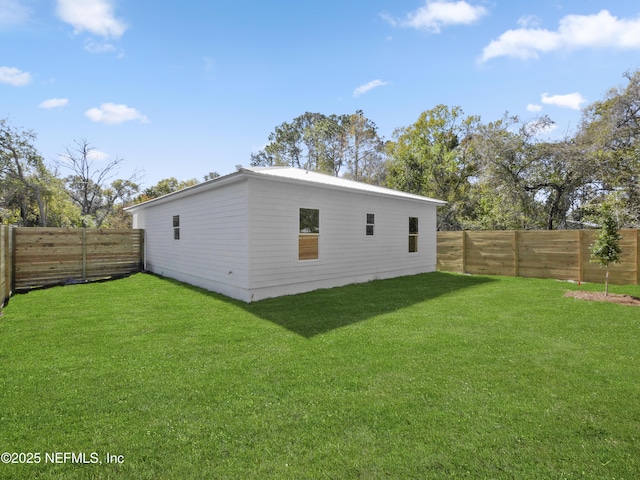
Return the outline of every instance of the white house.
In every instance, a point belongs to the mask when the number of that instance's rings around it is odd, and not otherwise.
[[[248,302],[266,298],[373,280],[434,271],[436,267],[436,208],[446,202],[380,187],[289,167],[248,168],[124,209],[133,214],[133,227],[145,229],[145,261],[147,270]]]

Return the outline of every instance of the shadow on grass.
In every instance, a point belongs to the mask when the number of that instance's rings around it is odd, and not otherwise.
[[[378,315],[398,310],[444,295],[488,283],[494,281],[489,278],[433,272],[431,273],[381,280],[300,294],[263,300],[249,304],[241,304],[242,308],[252,314],[281,326],[294,333],[309,338],[342,327],[357,323]]]

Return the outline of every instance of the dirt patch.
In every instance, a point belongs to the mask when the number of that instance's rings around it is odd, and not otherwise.
[[[620,294],[609,294],[605,296],[604,292],[573,291],[567,291],[564,297],[573,297],[577,299],[594,301],[607,302],[640,307],[640,298],[628,295]]]

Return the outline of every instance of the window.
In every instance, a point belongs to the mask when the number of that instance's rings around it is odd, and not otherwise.
[[[416,253],[418,250],[418,217],[409,217],[409,236],[408,253]]]
[[[314,260],[319,258],[318,252],[319,238],[319,209],[314,209],[300,208],[299,215],[299,260]]]
[[[180,238],[180,219],[179,215],[175,215],[174,217],[173,215],[173,224],[174,236],[174,240],[179,240]]]
[[[366,236],[374,236],[375,215],[371,213],[367,213],[366,216]]]

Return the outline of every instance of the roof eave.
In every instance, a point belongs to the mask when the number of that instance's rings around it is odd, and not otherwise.
[[[448,202],[419,195],[403,192],[385,187],[377,187],[384,191],[374,191],[344,186],[327,184],[299,178],[289,178],[291,177],[264,174],[248,169],[242,168],[241,171],[255,178],[265,178],[279,181],[291,184],[296,184],[303,183],[323,188],[341,191],[347,190],[365,195],[371,195],[386,198],[392,198],[431,204],[437,206],[445,206]]]
[[[133,205],[124,208],[122,209],[128,213],[132,213],[137,210],[152,205],[157,205],[168,202],[174,197],[186,197],[221,185],[233,183],[241,179],[244,173],[243,169],[239,170],[239,171],[229,174],[191,186],[185,188],[174,192]]]
[[[409,194],[384,187],[378,187],[383,191],[375,191],[350,187],[320,183],[312,180],[265,174],[245,168],[240,168],[238,171],[167,194],[160,197],[154,198],[138,204],[124,207],[124,211],[128,213],[133,213],[138,210],[151,206],[160,205],[172,200],[174,198],[183,198],[195,194],[203,192],[211,188],[216,188],[223,185],[233,183],[247,177],[252,178],[263,179],[290,184],[298,184],[302,183],[315,186],[321,188],[339,191],[343,191],[347,190],[364,195],[369,195],[387,198],[394,198],[400,200],[412,201],[434,205],[437,207],[446,205],[447,202],[440,200],[413,194]]]

